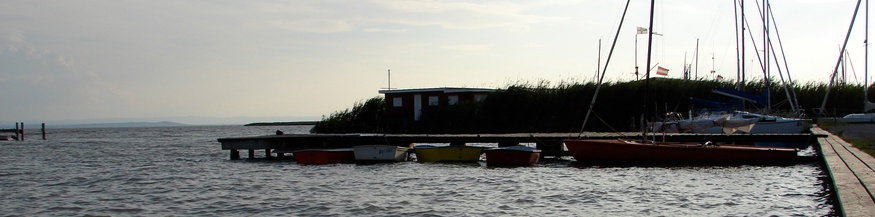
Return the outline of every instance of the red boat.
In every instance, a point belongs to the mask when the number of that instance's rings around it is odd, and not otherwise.
[[[318,165],[328,164],[345,163],[356,163],[353,149],[349,148],[344,149],[311,149],[296,151],[294,153],[295,160],[297,164]]]
[[[533,166],[539,161],[541,150],[530,147],[522,146],[510,146],[499,148],[489,149],[485,150],[487,166]]]
[[[636,165],[645,164],[727,164],[792,164],[796,162],[797,150],[793,148],[762,147],[729,145],[702,145],[694,143],[668,143],[664,142],[654,143],[643,143],[635,141],[623,140],[575,139],[568,139],[564,141],[569,153],[580,163],[597,163]]]

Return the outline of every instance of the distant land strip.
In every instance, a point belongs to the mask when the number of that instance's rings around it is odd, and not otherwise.
[[[245,126],[278,126],[299,125],[315,125],[320,122],[318,121],[296,121],[292,122],[260,122],[252,123],[244,125]]]

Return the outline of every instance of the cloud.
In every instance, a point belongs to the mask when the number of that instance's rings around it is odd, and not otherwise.
[[[454,45],[444,46],[443,48],[452,50],[468,52],[478,52],[487,51],[491,49],[488,45],[480,44],[462,44],[460,45]]]
[[[568,18],[541,16],[528,14],[524,12],[542,5],[536,4],[517,4],[500,1],[496,2],[475,3],[465,2],[435,1],[410,1],[385,0],[374,2],[388,9],[394,13],[382,19],[382,22],[416,26],[439,26],[446,29],[469,30],[504,27],[511,31],[527,31],[532,25],[544,22],[564,20]]]
[[[332,33],[343,32],[351,30],[350,24],[345,21],[341,20],[320,20],[296,20],[274,21],[273,20],[272,25],[278,28],[297,32],[316,33]]]
[[[55,51],[26,46],[6,45],[0,49],[0,86],[5,91],[0,91],[0,101],[9,103],[3,103],[2,110],[16,114],[22,117],[8,117],[0,116],[4,119],[21,118],[39,118],[43,117],[62,118],[67,115],[77,115],[81,112],[99,112],[112,106],[105,107],[100,105],[114,105],[125,104],[120,90],[106,83],[96,74],[76,69],[76,61],[72,58]],[[104,112],[108,114],[113,112]]]
[[[409,31],[406,29],[390,29],[372,28],[367,28],[361,31],[366,32],[380,32],[397,33],[401,33]]]

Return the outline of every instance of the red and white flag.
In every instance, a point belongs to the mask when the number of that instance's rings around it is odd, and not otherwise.
[[[669,71],[669,70],[660,66],[657,69],[657,70],[656,74],[658,75],[667,76]]]

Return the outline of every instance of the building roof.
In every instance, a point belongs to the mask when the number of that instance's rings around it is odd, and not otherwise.
[[[483,88],[467,88],[445,87],[440,87],[438,88],[424,88],[402,89],[381,90],[377,91],[382,94],[388,94],[411,93],[434,92],[451,93],[484,93],[493,92],[497,89]]]

